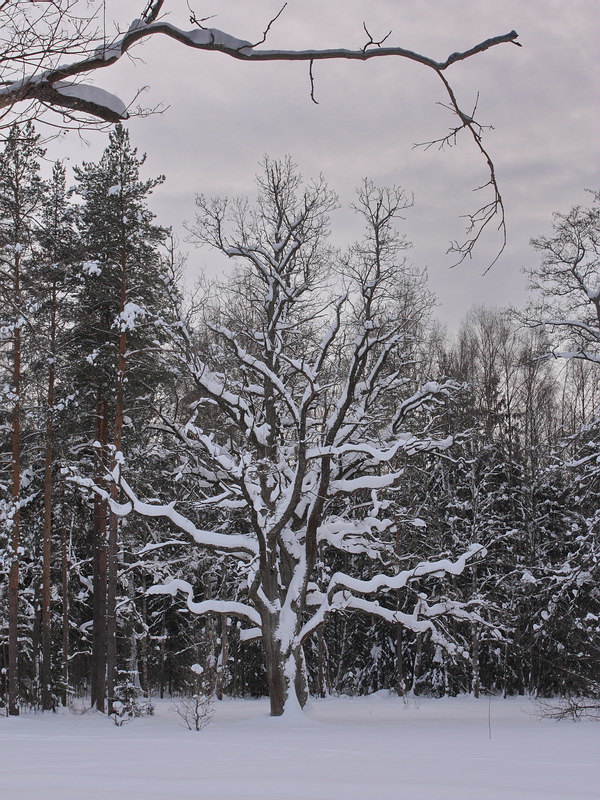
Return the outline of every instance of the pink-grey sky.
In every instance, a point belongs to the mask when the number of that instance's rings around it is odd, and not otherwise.
[[[443,136],[454,121],[439,102],[446,102],[441,84],[433,72],[403,59],[380,59],[369,62],[328,61],[315,64],[317,106],[311,101],[307,63],[241,63],[222,54],[192,50],[158,35],[131,51],[134,56],[93,75],[95,83],[129,101],[141,86],[150,87],[139,100],[144,106],[169,105],[164,114],[132,119],[129,126],[134,144],[148,155],[147,176],[164,173],[167,182],[157,190],[152,202],[162,224],[172,224],[183,237],[182,220],[194,220],[194,194],[224,195],[253,194],[253,176],[264,153],[278,158],[290,153],[307,179],[322,172],[346,208],[352,200],[354,188],[365,176],[382,185],[398,184],[415,193],[415,207],[407,213],[405,229],[414,246],[410,256],[417,265],[429,267],[430,287],[439,297],[438,317],[453,327],[473,303],[522,304],[525,282],[520,269],[536,258],[528,244],[530,237],[549,232],[552,212],[589,201],[584,189],[600,187],[598,148],[600,73],[597,60],[600,23],[597,0],[291,0],[269,35],[268,48],[361,47],[365,42],[363,21],[376,39],[392,31],[387,43],[406,47],[441,60],[490,37],[517,30],[522,48],[507,43],[451,67],[447,73],[464,108],[471,108],[479,92],[478,120],[493,127],[484,140],[494,159],[507,213],[508,246],[488,275],[482,275],[499,246],[499,237],[491,230],[468,263],[451,270],[452,256],[445,255],[449,242],[464,235],[464,214],[481,204],[473,189],[487,180],[485,166],[466,135],[447,151],[413,149],[413,144]],[[198,17],[215,16],[206,24],[255,42],[283,0],[189,0]],[[68,156],[72,164],[97,157],[106,141],[101,133],[86,134],[92,147],[82,147],[76,133],[50,148],[50,155]],[[107,32],[113,32],[112,19],[126,26],[143,8],[142,0],[106,0]],[[358,235],[352,214],[343,208],[332,219],[336,243],[343,245]],[[167,21],[183,29],[191,28],[186,0],[166,0]],[[204,264],[211,270],[227,267],[206,251],[190,249],[188,265],[192,274]]]

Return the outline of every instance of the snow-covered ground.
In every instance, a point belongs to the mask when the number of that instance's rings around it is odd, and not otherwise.
[[[247,800],[458,800],[574,800],[600,797],[600,724],[592,722],[570,723],[536,719],[531,702],[524,698],[477,700],[472,698],[424,699],[407,704],[382,692],[368,698],[335,698],[313,701],[301,719],[269,719],[266,701],[228,700],[215,704],[214,721],[200,733],[183,728],[169,701],[157,702],[155,716],[138,719],[120,728],[98,713],[25,714],[18,718],[0,718],[0,797],[4,800],[186,800]]]

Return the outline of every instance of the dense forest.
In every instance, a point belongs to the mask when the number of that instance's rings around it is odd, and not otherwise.
[[[292,160],[264,160],[252,200],[199,197],[189,242],[214,249],[231,261],[227,277],[184,292],[184,264],[169,229],[156,224],[148,198],[165,178],[142,179],[143,162],[122,126],[115,127],[100,161],[75,167],[72,178],[58,162],[48,177],[45,152],[32,124],[12,128],[0,156],[0,708],[13,715],[23,706],[51,710],[83,695],[100,711],[134,714],[150,707],[151,697],[202,694],[269,695],[273,715],[313,694],[363,694],[386,688],[404,694],[482,693],[599,696],[600,638],[599,540],[600,404],[600,200],[555,216],[552,236],[532,240],[531,303],[526,309],[474,308],[452,338],[435,321],[435,297],[424,271],[411,263],[400,219],[411,200],[403,190],[362,183],[355,196],[356,242],[340,253],[330,245],[330,216],[339,201],[322,179],[304,182]]]

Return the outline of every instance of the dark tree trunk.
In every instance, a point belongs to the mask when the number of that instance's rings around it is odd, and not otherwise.
[[[399,697],[404,696],[405,692],[404,670],[403,659],[403,627],[400,622],[395,625],[396,631],[396,673],[395,678],[396,688],[396,692]],[[396,528],[395,553],[397,558],[400,559],[402,546],[401,533],[401,523],[397,519]],[[400,611],[402,607],[402,594],[400,590],[396,590],[396,610]]]
[[[471,649],[472,671],[472,689],[474,697],[479,698],[481,685],[480,680],[479,642],[479,627],[475,622],[471,626]],[[477,569],[474,565],[472,568],[472,583],[473,595],[477,590]]]
[[[54,706],[52,687],[52,671],[51,666],[52,656],[51,603],[51,565],[53,494],[53,424],[55,380],[57,288],[53,282],[51,292],[50,347],[50,360],[48,373],[45,442],[43,492],[44,498],[43,547],[42,570],[42,583],[41,634],[42,646],[41,697],[43,710],[51,710]]]
[[[419,686],[422,673],[423,636],[423,633],[418,633],[416,637],[413,673],[412,693],[417,696],[420,692],[420,686]]]
[[[262,634],[271,716],[279,716],[283,715],[288,704],[293,705],[297,704],[303,709],[308,699],[308,689],[306,679],[306,672],[302,645],[297,645],[286,651],[282,649],[278,631],[279,617],[275,614],[264,614],[262,618]]]
[[[405,687],[403,663],[403,628],[401,624],[397,622],[396,627],[396,692],[399,697],[405,696]],[[399,601],[397,601],[397,609],[399,606]]]
[[[107,692],[109,703],[109,713],[112,713],[112,704],[115,699],[118,651],[117,646],[117,600],[119,537],[119,517],[109,510],[109,526],[107,572],[107,608],[106,612],[107,642]],[[125,394],[127,333],[122,329],[119,333],[116,391],[113,441],[115,458],[112,464],[113,470],[120,467],[117,460],[121,456],[123,445],[123,430],[125,407]],[[124,312],[127,301],[127,251],[124,244],[121,249],[120,294],[119,309],[120,315]],[[119,497],[119,485],[113,481],[110,488],[111,499],[117,501]]]
[[[216,693],[217,699],[222,700],[223,696],[224,686],[226,678],[227,665],[229,657],[229,644],[227,620],[227,615],[221,615],[220,646],[220,654],[217,663],[216,688]]]
[[[68,595],[69,587],[69,573],[68,540],[66,524],[61,526],[61,567],[62,589],[62,694],[61,702],[63,706],[67,706],[68,700],[69,674],[69,599]]]
[[[94,597],[91,698],[92,703],[101,713],[106,711],[106,644],[107,626],[106,622],[107,606],[107,505],[105,500],[96,494],[94,500],[94,547],[93,564],[94,580],[93,585]],[[105,457],[107,445],[107,425],[108,405],[99,388],[97,407],[97,440],[100,445],[98,455],[98,467],[96,477],[96,485],[104,487]]]
[[[12,372],[13,387],[16,397],[11,416],[11,497],[13,505],[13,511],[10,550],[10,563],[8,593],[8,714],[15,716],[19,714],[19,645],[18,641],[19,581],[20,517],[19,505],[21,493],[21,365],[21,334],[19,326],[15,326],[13,337]],[[18,256],[15,260],[14,283],[14,297],[17,309],[20,308],[20,264]]]

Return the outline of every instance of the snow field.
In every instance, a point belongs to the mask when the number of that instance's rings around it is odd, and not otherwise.
[[[592,722],[557,722],[535,718],[533,705],[527,698],[491,699],[456,698],[411,700],[408,705],[384,692],[365,698],[331,698],[312,701],[306,714],[275,719],[269,717],[267,700],[227,700],[215,704],[214,721],[200,733],[185,729],[169,701],[157,701],[155,716],[138,719],[120,728],[99,713],[24,714],[19,718],[0,718],[0,797],[5,800],[124,800],[139,798],[150,800],[255,800],[501,800],[575,800],[600,797],[600,725]]]

